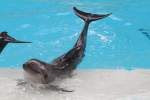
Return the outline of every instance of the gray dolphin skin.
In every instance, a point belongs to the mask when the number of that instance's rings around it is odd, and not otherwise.
[[[69,50],[69,51],[57,58],[53,60],[50,64],[43,61],[38,60],[36,59],[32,59],[23,64],[23,67],[25,75],[25,79],[34,83],[47,84],[51,83],[52,82],[57,78],[63,78],[64,76],[68,76],[72,74],[72,72],[76,69],[77,65],[81,62],[84,56],[86,46],[87,36],[88,29],[89,25],[92,21],[96,21],[97,20],[102,19],[112,14],[93,14],[84,12],[79,10],[75,7],[73,7],[73,9],[76,15],[81,18],[84,22],[84,26],[77,41],[73,47],[73,48]]]

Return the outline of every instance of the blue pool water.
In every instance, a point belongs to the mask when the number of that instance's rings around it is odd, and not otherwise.
[[[32,44],[9,44],[0,56],[0,67],[14,67],[21,68],[22,64],[29,59],[36,58],[49,62],[53,59],[62,54],[71,48],[77,39],[81,30],[83,26],[83,22],[79,18],[75,16],[72,10],[72,7],[75,6],[82,10],[95,13],[108,13],[113,12],[112,16],[100,21],[95,22],[90,25],[88,36],[88,41],[86,51],[86,55],[83,61],[78,68],[106,68],[110,69],[123,68],[127,69],[138,68],[150,68],[150,40],[143,34],[138,29],[144,29],[148,33],[150,33],[150,24],[149,20],[150,16],[150,0],[81,0],[19,0],[4,0],[0,2],[0,31],[8,31],[10,35],[17,38],[21,40],[32,41]]]

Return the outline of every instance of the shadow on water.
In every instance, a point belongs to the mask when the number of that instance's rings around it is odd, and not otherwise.
[[[44,92],[74,92],[74,90],[70,90],[63,88],[59,87],[58,85],[48,84],[34,84],[24,81],[26,80],[18,79],[17,82],[17,86],[20,88],[24,89],[26,91],[30,90],[28,91],[34,90],[32,91],[36,90]]]
[[[138,29],[138,31],[139,31],[144,35],[150,40],[150,30],[142,28]]]

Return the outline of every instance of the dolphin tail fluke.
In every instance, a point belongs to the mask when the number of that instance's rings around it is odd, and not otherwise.
[[[81,11],[75,7],[73,7],[73,9],[76,15],[82,19],[86,22],[89,22],[97,20],[102,19],[110,15],[111,15],[111,13],[107,14],[94,14]]]

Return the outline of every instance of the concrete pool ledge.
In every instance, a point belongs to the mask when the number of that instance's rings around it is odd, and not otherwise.
[[[102,70],[98,69],[94,70],[95,69],[89,70],[78,70],[75,72],[73,77],[65,80],[59,85],[68,89],[72,89],[75,91],[71,93],[65,93],[49,92],[33,91],[22,91],[25,89],[18,88],[16,79],[24,78],[23,77],[23,71],[18,69],[5,69],[1,68],[0,71],[0,96],[2,100],[25,100],[29,99],[40,100],[51,100],[49,99],[58,100],[131,100],[135,99],[142,100],[150,100],[150,70],[144,69],[140,69],[132,70],[130,71],[121,69],[117,70],[107,70],[102,69]]]

